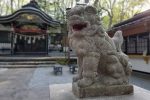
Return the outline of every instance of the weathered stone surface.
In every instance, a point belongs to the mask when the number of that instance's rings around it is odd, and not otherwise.
[[[94,84],[91,86],[83,88],[79,87],[76,83],[73,83],[72,88],[73,93],[78,97],[81,98],[90,97],[105,96],[112,96],[121,95],[125,95],[133,93],[133,86],[131,85],[119,85],[107,86],[96,84]]]
[[[76,97],[71,91],[72,91],[72,84],[70,83],[66,83],[68,84],[54,84],[49,86],[50,88],[50,100],[149,100],[150,96],[150,91],[147,90],[134,85],[134,93],[129,95],[112,96],[104,96],[94,97],[80,98]]]
[[[122,32],[121,31],[117,31],[114,36],[113,38],[109,37],[105,30],[104,29],[102,23],[101,25],[101,20],[97,14],[97,9],[91,6],[77,6],[68,11],[68,23],[69,35],[68,33],[70,47],[76,52],[78,59],[78,65],[79,67],[77,76],[73,78],[73,82],[75,82],[77,86],[75,86],[73,90],[76,90],[75,94],[77,95],[79,94],[83,96],[81,97],[94,96],[98,96],[98,92],[100,92],[99,95],[120,95],[123,93],[118,93],[121,92],[123,88],[127,87],[132,87],[131,94],[133,91],[133,87],[128,85],[129,83],[129,78],[131,74],[132,71],[131,66],[132,66],[127,55],[122,52],[121,47],[123,40]],[[99,84],[97,85],[102,86],[106,85],[107,87],[108,88],[98,87],[100,88],[93,87],[95,88],[91,87],[96,85],[93,84]],[[123,92],[127,92],[126,88]],[[128,94],[129,93],[125,93],[123,94]]]

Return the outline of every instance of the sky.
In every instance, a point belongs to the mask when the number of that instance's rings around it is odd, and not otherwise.
[[[150,9],[150,0],[148,0],[149,2],[144,5],[142,9],[142,11],[144,11]]]

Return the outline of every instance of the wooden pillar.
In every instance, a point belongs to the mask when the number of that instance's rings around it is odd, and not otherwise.
[[[147,54],[150,55],[150,33],[148,33],[147,44]]]
[[[46,53],[48,56],[48,34],[47,32],[45,36],[46,40]]]
[[[46,24],[46,33],[45,37],[46,41],[46,53],[48,56],[48,38],[49,40],[47,31],[48,30],[48,26]]]
[[[135,54],[137,54],[137,47],[138,35],[136,35],[135,44]]]
[[[14,35],[13,24],[11,22],[11,30],[12,28],[10,35],[11,33],[11,55],[15,54],[14,53],[14,42],[13,38],[14,40]]]
[[[127,55],[128,51],[128,41],[129,37],[127,36],[125,39],[125,52]]]

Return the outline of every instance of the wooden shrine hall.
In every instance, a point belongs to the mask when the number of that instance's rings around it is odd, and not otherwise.
[[[35,0],[31,0],[30,3],[26,4],[27,5],[22,6],[22,8],[16,11],[10,15],[6,16],[0,16],[0,49],[1,53],[0,54],[47,54],[48,52],[48,28],[51,27],[55,28],[55,27],[59,25],[59,22],[53,19],[43,11],[40,8],[38,4]]]
[[[111,36],[115,35],[114,34],[117,30],[121,30],[123,33],[124,38],[124,42],[122,48],[123,51],[127,54],[136,55],[134,54],[139,55],[150,55],[150,10],[148,10],[143,12],[142,12],[138,14],[137,14],[131,18],[129,19],[114,25],[108,32],[109,35]]]

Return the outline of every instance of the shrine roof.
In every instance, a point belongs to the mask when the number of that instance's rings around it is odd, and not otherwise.
[[[35,0],[31,0],[29,3],[23,6],[22,7],[22,8],[16,11],[10,15],[4,16],[0,16],[0,23],[3,23],[1,24],[6,23],[10,23],[14,21],[18,18],[19,15],[24,14],[34,14],[40,17],[43,22],[44,23],[51,26],[56,26],[60,24],[61,23],[55,20],[50,16],[40,9],[39,5],[38,4]]]
[[[127,24],[131,23],[136,21],[147,17],[150,16],[150,9],[148,10],[147,10],[143,12],[139,13],[135,15],[131,18],[121,22],[114,25],[113,26],[113,27],[117,27]]]

